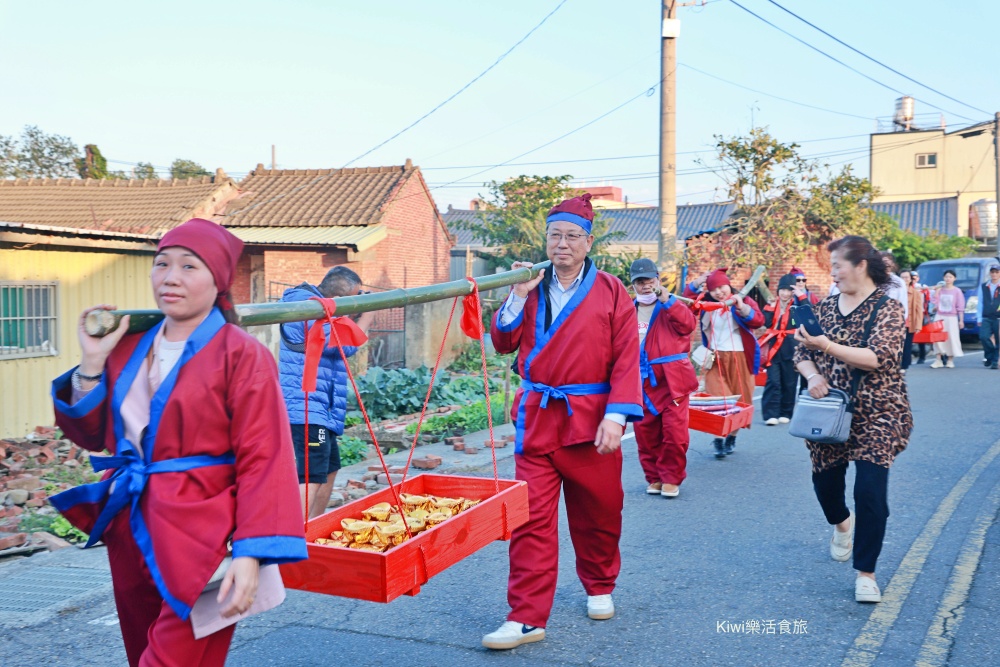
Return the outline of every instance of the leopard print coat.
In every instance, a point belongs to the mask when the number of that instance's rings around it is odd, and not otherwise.
[[[905,449],[914,424],[903,377],[900,371],[900,359],[905,336],[904,310],[899,302],[889,298],[878,310],[867,346],[878,356],[879,366],[875,371],[863,373],[854,405],[854,413],[849,439],[841,444],[821,444],[805,440],[811,456],[813,472],[819,472],[843,465],[850,461],[867,461],[886,468],[890,467],[896,455]],[[848,346],[861,347],[864,328],[877,302],[885,293],[881,288],[877,290],[846,316],[840,313],[837,296],[828,297],[815,306],[817,318],[830,340]],[[811,359],[832,387],[851,393],[851,367],[832,356],[799,345],[795,351],[794,364]]]

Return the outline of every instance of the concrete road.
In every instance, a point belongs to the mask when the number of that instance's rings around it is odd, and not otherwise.
[[[1000,615],[1000,529],[996,522],[1000,500],[1000,412],[996,410],[1000,372],[983,369],[981,352],[959,359],[956,370],[912,366],[908,378],[916,425],[909,449],[899,456],[890,476],[890,520],[877,575],[885,597],[880,605],[860,605],[853,600],[853,569],[828,557],[829,530],[812,492],[805,444],[787,435],[785,426],[765,427],[758,416],[753,430],[740,436],[735,454],[720,462],[712,457],[709,435],[693,434],[688,477],[677,500],[646,496],[633,440],[626,441],[624,482],[626,498],[622,572],[615,595],[618,615],[609,621],[590,621],[585,614],[586,597],[574,573],[572,548],[563,524],[560,582],[546,640],[506,652],[490,652],[480,646],[481,635],[496,628],[505,618],[506,543],[496,542],[431,580],[418,596],[383,605],[292,591],[282,607],[240,623],[228,664],[240,667],[318,665],[666,665],[705,666],[938,665],[971,666],[1000,664],[1000,649],[993,626]],[[68,550],[0,564],[0,665],[125,665],[103,551]],[[500,462],[501,476],[513,477],[513,461],[509,456]]]

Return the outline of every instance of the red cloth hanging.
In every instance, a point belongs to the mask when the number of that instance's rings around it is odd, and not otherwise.
[[[481,340],[484,334],[484,328],[482,318],[481,304],[478,291],[478,287],[475,281],[470,276],[469,280],[473,283],[473,292],[463,298],[463,312],[460,323],[462,331],[469,337],[475,340]]]

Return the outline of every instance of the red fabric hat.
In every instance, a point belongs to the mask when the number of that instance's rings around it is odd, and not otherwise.
[[[580,226],[589,234],[591,233],[594,214],[593,208],[590,202],[592,196],[589,192],[580,196],[565,200],[550,210],[546,220],[547,224],[560,220],[571,222]]]
[[[789,273],[797,278],[806,278],[804,271],[794,266],[789,270]]]
[[[184,247],[194,252],[206,265],[212,274],[219,294],[216,304],[224,310],[232,308],[229,298],[229,292],[235,277],[237,263],[244,246],[243,242],[219,224],[204,219],[193,218],[167,232],[160,241],[157,247],[157,253],[168,247]]]
[[[707,277],[706,284],[707,291],[712,291],[724,285],[728,285],[731,287],[730,279],[727,274],[728,268],[724,267],[714,271]]]

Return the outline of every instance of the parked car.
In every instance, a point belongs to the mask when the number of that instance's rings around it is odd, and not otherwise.
[[[944,279],[944,270],[951,269],[957,274],[955,285],[964,292],[966,304],[962,337],[978,337],[979,325],[976,319],[976,313],[980,292],[980,286],[989,280],[989,265],[999,262],[998,258],[967,257],[956,259],[927,261],[917,267],[922,284],[932,288]]]

